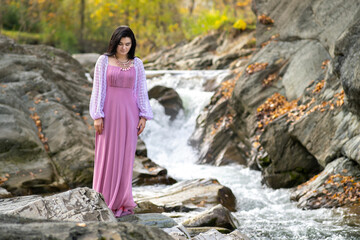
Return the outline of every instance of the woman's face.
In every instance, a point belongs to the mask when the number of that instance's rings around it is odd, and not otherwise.
[[[117,47],[117,54],[119,55],[123,55],[127,56],[128,53],[131,48],[132,42],[130,37],[125,37],[121,38],[119,43]]]

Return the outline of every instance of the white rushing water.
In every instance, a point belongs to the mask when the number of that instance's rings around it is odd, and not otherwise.
[[[290,191],[285,189],[273,190],[261,184],[261,173],[238,165],[231,165],[219,167],[196,164],[197,154],[187,143],[188,139],[194,130],[196,119],[203,107],[208,104],[213,93],[204,91],[202,86],[205,82],[215,79],[219,82],[227,75],[227,71],[148,71],[147,75],[152,77],[148,82],[148,88],[159,85],[175,88],[182,100],[185,110],[179,114],[174,121],[170,121],[168,116],[164,115],[164,108],[155,100],[151,98],[151,103],[154,114],[154,119],[148,122],[145,130],[141,136],[147,146],[149,158],[168,170],[168,175],[179,181],[198,178],[217,178],[221,184],[231,188],[237,199],[237,212],[233,213],[241,224],[239,230],[252,239],[342,239],[360,239],[359,225],[353,224],[351,219],[356,217],[345,213],[342,209],[333,210],[325,209],[306,211],[297,208],[295,203],[290,201]],[[164,186],[149,186],[145,187],[134,187],[134,190],[144,188],[160,188]]]

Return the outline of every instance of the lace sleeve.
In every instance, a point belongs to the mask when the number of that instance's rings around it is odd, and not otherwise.
[[[150,105],[147,88],[145,70],[142,61],[139,59],[137,59],[137,69],[138,67],[137,80],[136,92],[137,98],[137,104],[140,112],[138,116],[146,118],[148,120],[153,119],[153,113]]]
[[[89,111],[90,111],[90,115],[95,121],[95,119],[104,118],[104,114],[103,109],[105,99],[106,91],[105,73],[106,57],[105,55],[101,55],[98,59],[95,66],[94,74],[93,85],[90,102]]]

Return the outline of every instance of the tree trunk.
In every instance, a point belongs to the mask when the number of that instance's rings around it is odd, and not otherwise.
[[[4,12],[3,8],[0,8],[0,34],[3,28],[3,23],[2,19],[3,15],[3,10]],[[5,0],[0,0],[0,6],[5,6]]]
[[[85,25],[84,27],[85,11],[85,0],[81,0],[80,3],[80,8],[79,12],[80,16],[80,29],[79,33],[80,33],[79,41],[80,45],[79,48],[80,52],[85,52],[84,45],[85,47],[83,36],[84,38],[84,31]]]
[[[233,13],[235,18],[239,17],[237,15],[237,0],[233,0]]]
[[[194,13],[193,12],[195,5],[195,0],[191,0],[190,2],[189,9],[189,14],[190,16]]]

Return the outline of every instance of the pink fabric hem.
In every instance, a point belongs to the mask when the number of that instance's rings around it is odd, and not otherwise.
[[[134,214],[134,212],[132,208],[124,207],[119,208],[121,209],[116,210],[112,210],[113,213],[116,218],[122,217],[123,216],[130,215]]]

